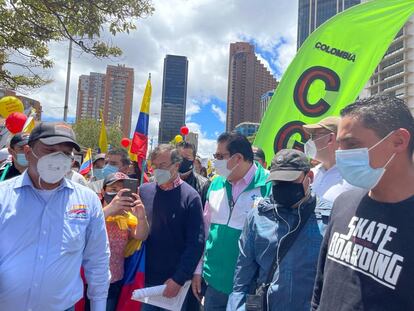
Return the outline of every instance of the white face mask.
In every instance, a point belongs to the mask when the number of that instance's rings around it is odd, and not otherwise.
[[[62,180],[67,173],[71,170],[72,159],[68,156],[62,152],[55,152],[44,156],[40,158],[37,157],[33,151],[33,155],[38,159],[37,166],[37,170],[41,179],[45,182],[50,184],[54,184]]]
[[[155,169],[154,172],[154,176],[155,180],[158,185],[162,185],[166,183],[170,180],[172,176],[170,171],[165,169]]]
[[[214,167],[216,171],[217,174],[227,179],[231,174],[237,167],[239,165],[237,165],[232,169],[231,170],[227,168],[228,162],[231,158],[229,159],[215,160],[214,163]]]
[[[315,142],[327,136],[332,134],[333,133],[328,133],[330,134],[327,134],[314,140],[310,139],[305,143],[304,148],[304,152],[307,157],[312,159],[316,159],[317,153],[317,152],[325,149],[329,146],[328,145],[320,149],[317,149],[316,144]]]

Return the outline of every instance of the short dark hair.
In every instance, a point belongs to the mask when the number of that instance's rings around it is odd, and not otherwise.
[[[240,134],[236,132],[224,132],[218,137],[217,142],[220,143],[227,143],[227,149],[231,156],[237,153],[242,154],[244,160],[252,163],[254,157],[251,144],[244,135]]]
[[[264,152],[260,147],[252,146],[252,149],[256,149],[253,152],[255,158],[257,158],[263,161],[264,162],[266,162],[265,154]]]
[[[190,149],[192,150],[194,159],[196,158],[196,150],[195,145],[191,143],[186,141],[183,141],[181,142],[176,145],[177,149],[180,148],[186,149]]]
[[[121,161],[123,166],[129,166],[130,164],[130,162],[128,154],[126,150],[119,148],[113,148],[115,149],[111,149],[106,153],[109,155],[120,155],[121,157]]]
[[[410,140],[408,148],[409,152],[412,154],[414,150],[414,119],[409,109],[403,100],[394,96],[386,95],[377,95],[367,98],[359,100],[341,110],[341,117],[350,116],[358,118],[366,128],[373,130],[380,138],[384,138],[391,132],[400,128],[406,129],[410,134]]]
[[[168,151],[171,153],[170,159],[172,164],[176,163],[180,163],[182,160],[182,158],[178,151],[176,147],[170,144],[161,144],[156,147],[155,147],[153,151],[151,152],[150,157],[151,163],[161,152]]]

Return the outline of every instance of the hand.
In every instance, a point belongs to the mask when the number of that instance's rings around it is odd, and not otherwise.
[[[166,287],[163,293],[163,296],[168,298],[172,298],[176,296],[181,288],[181,286],[171,279],[169,279],[164,283],[166,286]]]
[[[139,190],[137,194],[133,193],[132,194],[134,200],[132,208],[132,213],[140,220],[145,220],[146,218],[145,208],[143,204],[139,195]]]
[[[122,196],[122,194],[129,191],[129,189],[121,189],[113,199],[110,204],[109,204],[104,208],[104,212],[107,211],[107,213],[105,213],[105,217],[117,215],[121,215],[127,212],[132,210],[132,206],[134,199],[128,196]]]
[[[201,302],[201,297],[202,299],[201,292],[201,282],[202,280],[201,275],[198,274],[194,274],[191,285],[194,296]]]

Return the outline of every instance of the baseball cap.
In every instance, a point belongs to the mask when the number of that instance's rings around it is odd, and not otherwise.
[[[294,149],[283,149],[276,154],[271,161],[270,172],[269,176],[267,181],[293,181],[297,179],[303,172],[307,172],[311,169],[309,161],[304,153],[298,150]]]
[[[106,177],[105,178],[103,183],[103,187],[110,185],[118,181],[124,180],[126,179],[130,179],[127,175],[121,172],[115,172],[117,173],[112,173],[110,174]]]
[[[35,126],[35,127],[32,131],[29,138],[29,143],[39,140],[43,143],[47,145],[54,145],[62,143],[71,143],[76,150],[79,151],[81,150],[80,146],[77,143],[75,134],[70,126],[64,123],[50,123],[42,122]]]
[[[336,133],[340,119],[340,117],[331,116],[326,118],[325,118],[318,122],[319,123],[313,124],[303,125],[303,129],[309,134],[313,134],[316,130],[321,129],[325,129]]]
[[[105,154],[103,153],[102,153],[95,155],[93,158],[93,163],[97,161],[97,160],[104,159],[105,161]]]
[[[28,144],[29,140],[29,134],[25,133],[16,133],[11,139],[9,144],[10,148],[13,148],[15,146],[23,146]]]

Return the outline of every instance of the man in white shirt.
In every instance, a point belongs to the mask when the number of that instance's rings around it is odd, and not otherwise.
[[[303,128],[311,137],[305,145],[305,154],[310,158],[318,161],[321,163],[313,168],[314,178],[311,187],[317,198],[317,210],[324,219],[324,223],[328,221],[330,214],[332,205],[335,199],[342,193],[355,188],[346,182],[341,175],[336,165],[335,152],[338,148],[336,140],[338,126],[340,119],[339,117],[328,117],[315,124],[304,125]]]

